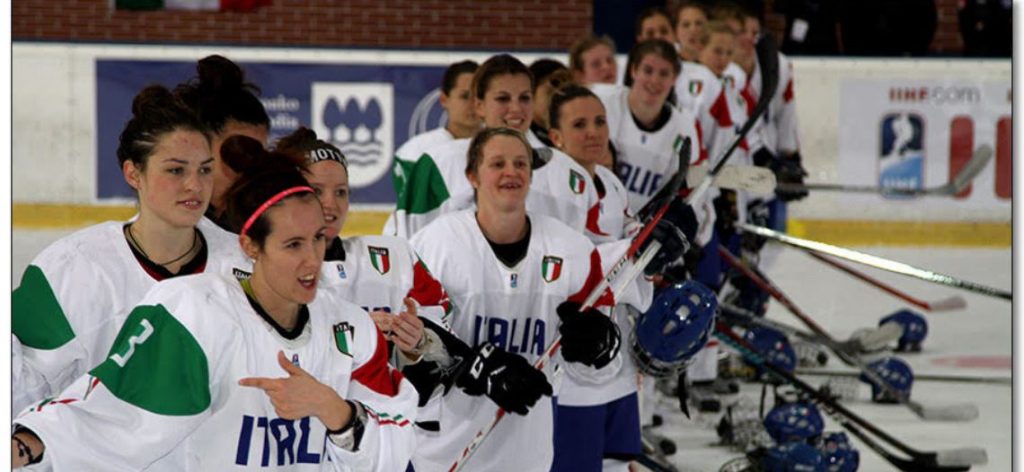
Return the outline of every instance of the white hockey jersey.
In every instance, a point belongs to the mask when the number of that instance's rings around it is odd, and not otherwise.
[[[604,88],[598,95],[605,107],[611,141],[618,153],[619,176],[628,192],[630,213],[636,214],[662,186],[667,183],[679,168],[679,151],[685,138],[691,138],[690,164],[695,163],[700,159],[701,140],[696,129],[696,118],[688,111],[670,108],[671,117],[659,130],[651,132],[640,129],[633,118],[628,105],[629,88],[619,87],[614,89]]]
[[[162,276],[150,272],[137,260],[124,236],[124,222],[106,222],[81,230],[50,245],[35,258],[23,275],[20,286],[12,292],[12,332],[19,345],[12,353],[19,368],[12,371],[12,404],[14,411],[57,394],[104,359],[128,312]],[[206,244],[207,259],[203,271],[230,274],[235,266],[248,263],[235,237],[203,217],[197,226]]]
[[[395,159],[392,170],[392,177],[396,195],[403,191],[407,185],[407,179],[413,172],[415,164],[427,149],[437,147],[455,140],[454,136],[444,127],[440,127],[433,130],[414,136],[404,143],[395,153]],[[396,213],[393,212],[385,223],[382,234],[389,235],[398,235],[399,230],[397,226]]]
[[[322,289],[330,290],[341,298],[360,306],[367,311],[383,311],[396,314],[405,309],[403,301],[407,296],[414,299],[419,303],[418,315],[426,317],[444,327],[451,308],[447,293],[412,249],[407,241],[398,237],[369,235],[341,239],[345,254],[345,261],[325,261],[321,276]]]
[[[470,139],[459,139],[427,149],[408,171],[405,180],[405,187],[397,192],[396,209],[386,230],[393,227],[395,235],[408,238],[442,214],[475,207],[473,189],[465,174]],[[562,152],[545,147],[529,132],[530,143],[547,163],[533,171],[527,202],[527,209],[557,218],[583,232],[587,212],[597,198],[585,169]]]
[[[792,64],[784,54],[778,52],[779,72],[778,84],[766,111],[761,119],[757,128],[757,135],[765,147],[776,156],[799,151],[799,144],[793,86],[793,71]],[[725,72],[736,84],[747,105],[747,117],[751,114],[761,94],[762,81],[760,64],[755,61],[754,69],[749,76],[737,65],[731,63]]]
[[[308,308],[308,320],[298,337],[287,339],[253,308],[237,278],[218,274],[202,274],[169,280],[154,287],[132,310],[104,362],[63,393],[62,397],[27,411],[14,421],[34,431],[46,445],[42,466],[60,470],[117,470],[206,471],[247,470],[333,471],[403,471],[416,442],[412,429],[417,395],[413,386],[387,364],[384,339],[364,311],[321,290]],[[276,360],[279,351],[317,380],[333,388],[343,398],[364,404],[368,412],[364,433],[353,451],[340,447],[327,437],[325,426],[316,418],[287,419],[279,418],[268,396],[262,389],[240,386],[238,380],[248,377],[280,378],[286,375]]]
[[[604,256],[580,233],[553,219],[540,215],[530,215],[531,227],[527,255],[513,267],[507,267],[497,258],[481,231],[471,210],[443,216],[413,237],[412,244],[427,264],[433,267],[451,297],[455,308],[451,317],[451,327],[457,336],[474,347],[488,341],[533,363],[541,356],[557,334],[558,319],[555,308],[566,299],[582,301],[602,277]],[[526,416],[507,415],[466,465],[466,470],[513,471],[547,471],[553,458],[552,401],[543,397]],[[472,397],[455,388],[441,398],[440,432],[419,431],[419,443],[413,462],[417,472],[447,470],[476,433],[493,419],[497,406],[485,396]],[[607,307],[616,301],[649,302],[650,284],[639,280],[614,298],[607,291],[598,304]],[[570,369],[569,375],[592,374],[596,382],[609,372],[613,375],[621,370],[621,354],[616,361],[602,369]],[[618,245],[624,253],[627,240]]]

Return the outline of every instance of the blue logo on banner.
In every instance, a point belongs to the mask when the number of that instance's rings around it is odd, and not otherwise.
[[[302,125],[310,127],[323,139],[331,141],[345,153],[350,163],[350,183],[355,203],[393,203],[395,198],[389,172],[395,149],[412,136],[443,125],[447,120],[438,102],[438,89],[444,70],[443,66],[352,65],[329,63],[282,63],[248,62],[239,64],[245,71],[247,79],[262,88],[261,99],[271,119],[270,144]],[[146,85],[160,83],[171,88],[195,76],[195,62],[127,60],[97,60],[97,199],[132,198],[135,194],[127,185],[115,158],[119,134],[130,117],[132,98]]]
[[[881,146],[879,158],[879,185],[888,188],[913,189],[921,189],[924,185],[924,122],[918,114],[908,112],[887,114],[881,121]],[[890,195],[889,198],[904,198]]]

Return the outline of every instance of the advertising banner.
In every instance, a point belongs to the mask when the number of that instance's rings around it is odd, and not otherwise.
[[[968,80],[846,79],[841,81],[841,90],[838,173],[841,183],[912,189],[936,187],[950,181],[970,159],[980,145],[989,145],[995,152],[994,158],[969,187],[955,197],[957,204],[977,208],[1009,208],[1012,196],[1012,157],[1011,84],[1007,82],[973,82]],[[852,196],[848,197],[899,200],[908,198],[897,196]],[[937,205],[945,202],[934,200],[913,200],[914,205]]]
[[[340,148],[349,160],[350,182],[353,202],[387,204],[395,201],[390,174],[394,151],[410,137],[445,124],[446,116],[438,101],[444,66],[367,65],[267,62],[239,62],[248,80],[261,88],[260,97],[271,119],[270,143],[301,126],[311,127],[321,139],[328,140]],[[134,197],[134,193],[127,185],[117,165],[116,152],[119,134],[130,116],[132,98],[146,85],[162,84],[171,88],[195,76],[195,62],[97,59],[96,63],[97,105],[97,199]]]

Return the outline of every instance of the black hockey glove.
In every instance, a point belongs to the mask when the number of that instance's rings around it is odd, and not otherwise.
[[[456,385],[472,396],[485,395],[506,411],[525,416],[543,395],[552,396],[553,390],[544,373],[535,368],[521,356],[509,353],[488,342],[483,344],[476,350],[476,354],[457,378]]]
[[[716,231],[722,239],[726,239],[727,237],[735,232],[734,224],[738,219],[739,214],[737,206],[737,197],[735,191],[724,189],[720,189],[720,195],[713,200],[713,205],[716,213],[715,226]]]
[[[609,364],[618,353],[621,339],[619,330],[616,324],[607,316],[595,309],[591,308],[583,312],[579,312],[581,304],[575,302],[567,301],[557,306],[557,313],[561,321],[559,331],[562,337],[562,357],[569,362],[577,362],[600,369]]]
[[[763,148],[754,153],[753,159],[756,166],[767,167],[773,171],[779,184],[804,185],[804,179],[808,174],[802,166],[802,158],[798,152],[788,156],[775,156]],[[807,189],[790,190],[777,189],[775,193],[779,199],[788,202],[805,198],[808,194]]]
[[[644,269],[644,273],[649,276],[659,273],[667,266],[674,262],[681,261],[683,256],[689,249],[698,229],[698,223],[692,207],[682,201],[675,199],[670,204],[668,209],[662,218],[656,225],[647,241],[640,247],[640,254],[653,239],[661,242],[661,247],[657,253]]]
[[[455,382],[455,378],[476,353],[471,347],[446,329],[426,318],[420,317],[424,324],[424,336],[428,336],[427,329],[440,341],[441,346],[434,346],[432,342],[428,345],[427,350],[418,362],[402,367],[402,373],[413,385],[419,394],[419,407],[425,406],[431,396],[438,387],[443,386],[443,392],[447,393]]]
[[[664,281],[671,284],[680,283],[692,279],[696,276],[699,264],[704,254],[704,249],[694,243],[684,255],[682,261],[678,261],[665,267],[661,273]]]
[[[759,199],[757,199],[748,204],[747,209],[747,222],[755,226],[768,227],[770,222],[770,203]],[[741,246],[744,251],[754,254],[758,254],[767,241],[767,238],[748,232],[744,232],[741,237]]]

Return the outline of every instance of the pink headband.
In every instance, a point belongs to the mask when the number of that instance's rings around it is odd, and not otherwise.
[[[315,193],[314,189],[308,186],[296,186],[280,192],[270,198],[255,210],[251,216],[247,220],[243,226],[240,233],[240,237],[245,235],[249,229],[260,216],[270,207],[288,196],[296,193],[305,192]]]

